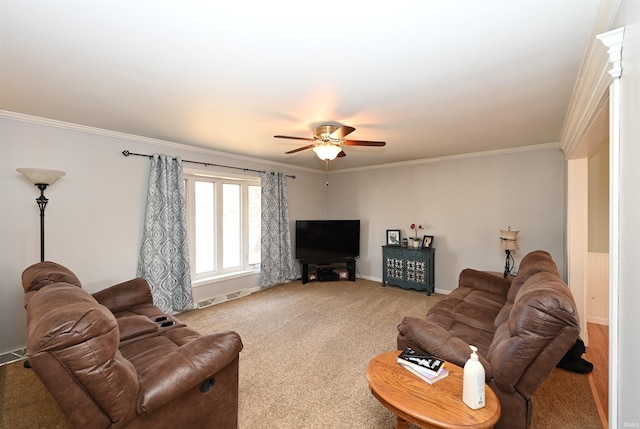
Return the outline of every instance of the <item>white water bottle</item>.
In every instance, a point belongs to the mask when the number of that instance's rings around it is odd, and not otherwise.
[[[478,409],[485,406],[485,372],[481,362],[479,361],[476,347],[469,345],[472,351],[469,360],[464,364],[463,381],[463,402],[472,409]]]

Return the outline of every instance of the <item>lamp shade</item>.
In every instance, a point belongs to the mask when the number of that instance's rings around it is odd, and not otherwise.
[[[519,232],[518,230],[512,231],[514,230],[500,230],[501,248],[503,250],[514,250],[514,251],[519,249],[517,242],[517,236]]]
[[[27,168],[19,168],[15,170],[22,174],[35,185],[41,184],[48,185],[52,184],[65,174],[65,172],[54,170],[45,169]]]
[[[331,143],[324,143],[319,145],[318,145],[313,148],[314,151],[320,159],[325,160],[332,160],[336,158],[338,154],[343,150],[338,146]]]

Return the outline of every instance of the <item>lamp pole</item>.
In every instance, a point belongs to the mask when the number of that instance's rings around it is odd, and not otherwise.
[[[40,210],[40,228],[41,262],[45,261],[44,260],[44,247],[45,249],[44,239],[45,235],[44,230],[45,210],[48,200],[44,195],[44,191],[48,185],[41,183],[35,184],[41,192],[40,196],[36,200],[37,203]]]

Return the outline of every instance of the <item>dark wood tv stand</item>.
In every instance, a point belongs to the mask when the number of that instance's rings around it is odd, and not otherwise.
[[[302,259],[300,262],[302,269],[302,283],[305,284],[311,281],[335,281],[344,280],[355,281],[355,273],[356,263],[355,258],[340,258],[330,259]]]

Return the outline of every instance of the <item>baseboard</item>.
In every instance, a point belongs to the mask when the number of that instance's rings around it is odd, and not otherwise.
[[[594,316],[588,316],[587,318],[587,322],[592,323],[598,324],[600,325],[609,326],[609,319],[607,318],[598,317]]]
[[[593,379],[593,373],[586,374],[587,375],[591,391],[601,422],[603,428],[608,428],[608,410],[605,410],[601,401],[600,400],[596,386]]]
[[[369,276],[361,275],[357,275],[356,278],[361,278],[372,281],[382,283],[382,278]],[[434,288],[434,293],[445,295],[447,295],[451,293],[453,291],[444,289]]]
[[[22,348],[24,349],[20,349],[1,354],[0,355],[0,366],[22,360],[26,358],[26,349]]]
[[[196,303],[196,309],[202,309],[217,304],[238,298],[240,297],[247,296],[260,289],[258,288],[254,288],[252,289],[245,289],[223,295],[200,301]]]

